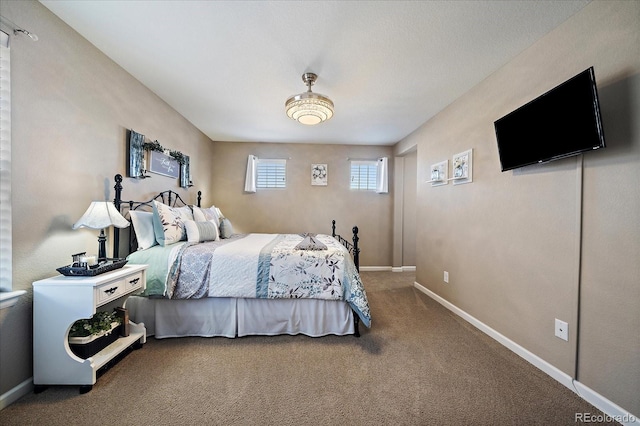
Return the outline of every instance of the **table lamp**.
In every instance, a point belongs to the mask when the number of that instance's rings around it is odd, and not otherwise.
[[[104,229],[112,225],[121,228],[129,227],[129,222],[119,213],[112,202],[106,201],[93,201],[81,218],[71,227],[74,229],[84,227],[92,229],[100,229],[100,234],[98,238],[99,247],[98,254],[98,260],[102,261],[106,259],[106,237]]]

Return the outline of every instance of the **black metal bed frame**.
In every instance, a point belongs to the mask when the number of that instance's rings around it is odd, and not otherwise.
[[[122,201],[122,182],[123,178],[121,174],[116,174],[114,178],[116,183],[114,187],[115,193],[115,197],[113,202],[117,210],[124,216],[127,212],[122,212],[124,208],[128,207],[128,211],[134,211],[142,207],[146,207],[150,209],[153,207],[153,201],[158,201],[172,207],[189,205],[180,197],[179,194],[171,190],[162,191],[151,199],[146,201]],[[120,230],[114,226],[114,258],[119,258]],[[129,232],[129,241],[128,248],[130,253],[134,252],[137,248],[137,243],[134,232]],[[201,207],[202,192],[198,190],[197,202],[197,206]]]
[[[353,237],[352,239],[353,243],[351,243],[338,234],[336,234],[336,221],[332,219],[332,236],[335,238],[348,249],[348,251],[352,254],[356,268],[359,273],[359,259],[360,249],[358,244],[359,240],[358,234],[359,230],[357,226],[352,227]]]
[[[144,206],[151,209],[154,201],[159,201],[172,207],[189,205],[180,197],[179,194],[171,190],[163,191],[149,200],[145,201],[122,201],[122,184],[123,178],[121,174],[116,174],[114,177],[115,183],[114,187],[115,195],[113,202],[118,212],[123,213],[122,209],[128,207],[128,211],[134,211]],[[353,236],[352,243],[348,241],[340,235],[336,233],[336,221],[332,219],[332,236],[345,246],[352,255],[356,269],[359,273],[359,261],[360,249],[358,244],[359,240],[358,234],[359,230],[357,226],[352,227]],[[118,259],[119,255],[120,232],[119,228],[114,227],[114,240],[113,257]],[[135,238],[135,232],[129,230],[129,254],[137,249],[137,241]],[[352,311],[354,319],[354,335],[360,338],[359,327],[359,318],[356,312]],[[198,190],[197,197],[197,206],[201,208],[202,192]]]

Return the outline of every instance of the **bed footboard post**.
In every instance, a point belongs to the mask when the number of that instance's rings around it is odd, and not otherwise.
[[[359,256],[360,250],[358,244],[359,239],[358,234],[358,227],[354,226],[352,230],[353,232],[353,253],[354,261],[356,268],[359,273]]]
[[[197,196],[197,207],[201,207],[201,201],[202,191],[198,191]]]
[[[357,313],[353,310],[352,309],[352,313],[354,320],[354,336],[356,337],[360,337],[359,326],[359,317]]]
[[[121,197],[122,187],[121,183],[123,179],[121,174],[116,174],[114,178],[116,183],[114,187],[115,193],[114,204],[116,209],[119,213],[121,212],[120,208],[122,199]],[[114,245],[113,252],[113,257],[118,259],[119,253],[119,227],[113,227]]]

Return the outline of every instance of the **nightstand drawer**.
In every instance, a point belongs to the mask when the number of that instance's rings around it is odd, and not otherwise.
[[[124,279],[125,283],[125,291],[127,292],[131,292],[138,289],[141,289],[143,284],[143,271],[141,271],[134,275],[129,276]]]
[[[95,288],[96,300],[96,305],[101,305],[109,301],[117,298],[127,293],[126,288],[127,282],[126,278],[121,280],[113,281],[102,285]]]
[[[142,289],[144,282],[144,271],[141,271],[124,277],[119,280],[115,280],[95,287],[96,301],[96,305],[101,305],[127,294],[131,293],[138,289]]]

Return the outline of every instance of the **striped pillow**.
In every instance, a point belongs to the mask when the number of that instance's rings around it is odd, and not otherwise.
[[[217,224],[214,220],[202,222],[198,222],[191,220],[186,220],[184,223],[187,235],[187,242],[201,242],[219,240],[219,232]]]

